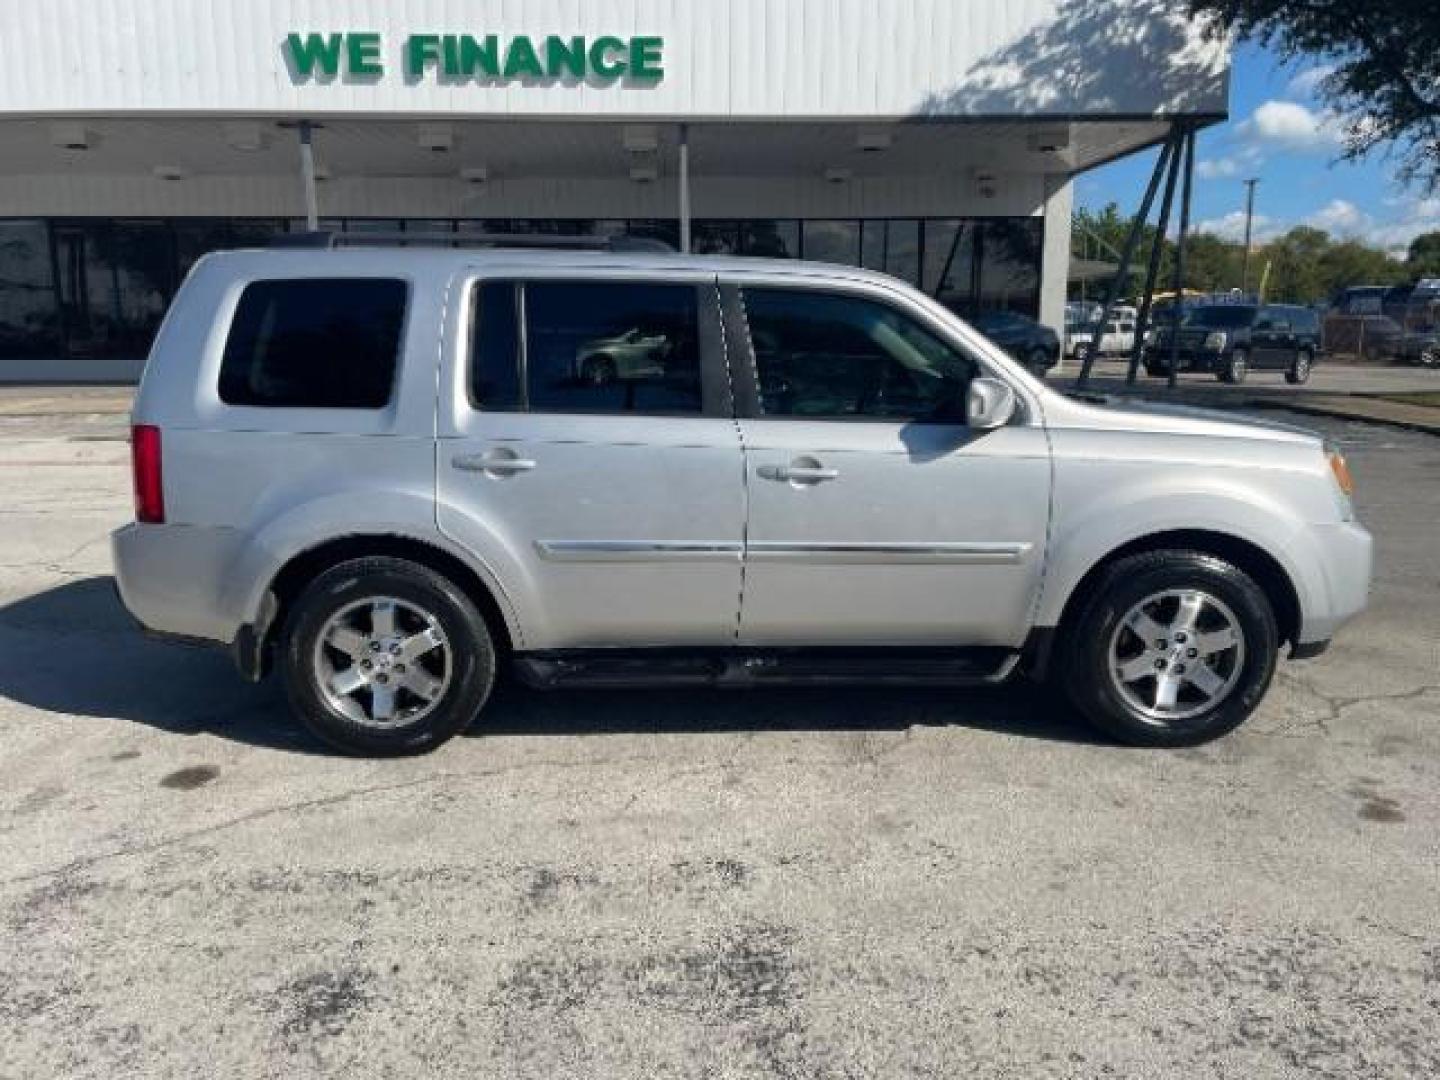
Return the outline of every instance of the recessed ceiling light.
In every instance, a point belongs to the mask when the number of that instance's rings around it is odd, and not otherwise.
[[[651,125],[628,125],[623,129],[622,144],[626,152],[633,154],[655,153],[659,146],[657,129]]]
[[[480,166],[474,166],[461,169],[459,174],[464,181],[477,184],[484,183],[488,180],[488,168],[482,165]]]
[[[162,180],[175,181],[183,179],[187,176],[186,170],[178,166],[161,164],[154,166],[152,171],[154,176]]]
[[[224,140],[229,147],[235,150],[245,152],[256,152],[265,148],[267,140],[260,123],[256,121],[229,121],[222,126]]]
[[[893,134],[889,129],[877,127],[861,127],[857,133],[856,140],[856,148],[863,152],[877,152],[889,149],[893,142]]]
[[[52,145],[62,149],[81,151],[91,149],[93,137],[82,123],[68,122],[59,122],[51,125],[50,132]]]
[[[420,146],[433,152],[447,152],[453,149],[455,144],[454,127],[449,123],[422,123],[418,125],[417,136]]]
[[[654,164],[648,165],[636,165],[629,170],[629,175],[631,180],[638,183],[647,183],[656,182],[659,174],[658,169]]]
[[[838,184],[849,182],[853,176],[853,172],[850,168],[836,167],[830,167],[825,170],[824,177],[827,182]]]

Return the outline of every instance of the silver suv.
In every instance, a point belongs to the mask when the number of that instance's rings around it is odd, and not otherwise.
[[[1160,747],[1194,743],[1232,730],[1259,704],[1284,646],[1293,658],[1315,655],[1367,599],[1372,540],[1353,515],[1344,460],[1312,434],[1172,408],[1082,402],[1052,391],[933,300],[884,275],[830,265],[635,253],[412,249],[231,252],[203,258],[182,288],[155,343],[133,411],[137,520],[113,535],[118,585],[126,606],[152,631],[226,643],[250,680],[278,665],[296,712],[320,738],[347,751],[380,755],[428,750],[466,728],[483,708],[502,663],[531,686],[664,684],[998,683],[1017,671],[1058,681],[1085,716],[1124,741]]]

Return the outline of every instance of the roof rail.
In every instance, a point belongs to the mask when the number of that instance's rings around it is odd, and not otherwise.
[[[390,246],[520,248],[626,252],[655,252],[672,253],[675,249],[665,242],[654,238],[624,235],[609,237],[519,233],[472,233],[429,231],[399,231],[349,232],[319,230],[279,234],[271,238],[269,246],[273,248],[331,250],[343,247]]]

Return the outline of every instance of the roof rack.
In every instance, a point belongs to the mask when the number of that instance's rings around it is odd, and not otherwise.
[[[608,237],[520,233],[470,233],[431,231],[406,231],[342,232],[330,230],[319,230],[281,234],[271,237],[270,248],[334,250],[341,247],[396,246],[447,247],[526,248],[623,252],[673,253],[674,247],[659,239],[627,235]]]

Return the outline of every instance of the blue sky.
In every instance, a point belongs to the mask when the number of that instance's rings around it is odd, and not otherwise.
[[[1396,178],[1395,163],[1378,154],[1357,164],[1339,162],[1339,130],[1317,99],[1314,84],[1326,69],[1313,65],[1282,65],[1273,52],[1243,43],[1234,49],[1229,120],[1199,134],[1192,220],[1198,229],[1236,239],[1243,237],[1244,177],[1259,177],[1255,208],[1255,236],[1261,242],[1297,224],[1311,224],[1338,236],[1360,238],[1401,255],[1414,234],[1440,229],[1440,195],[1425,198],[1419,188],[1404,188]],[[1086,174],[1076,184],[1076,204],[1098,210],[1113,199],[1125,213],[1137,210],[1155,160],[1152,151]]]

